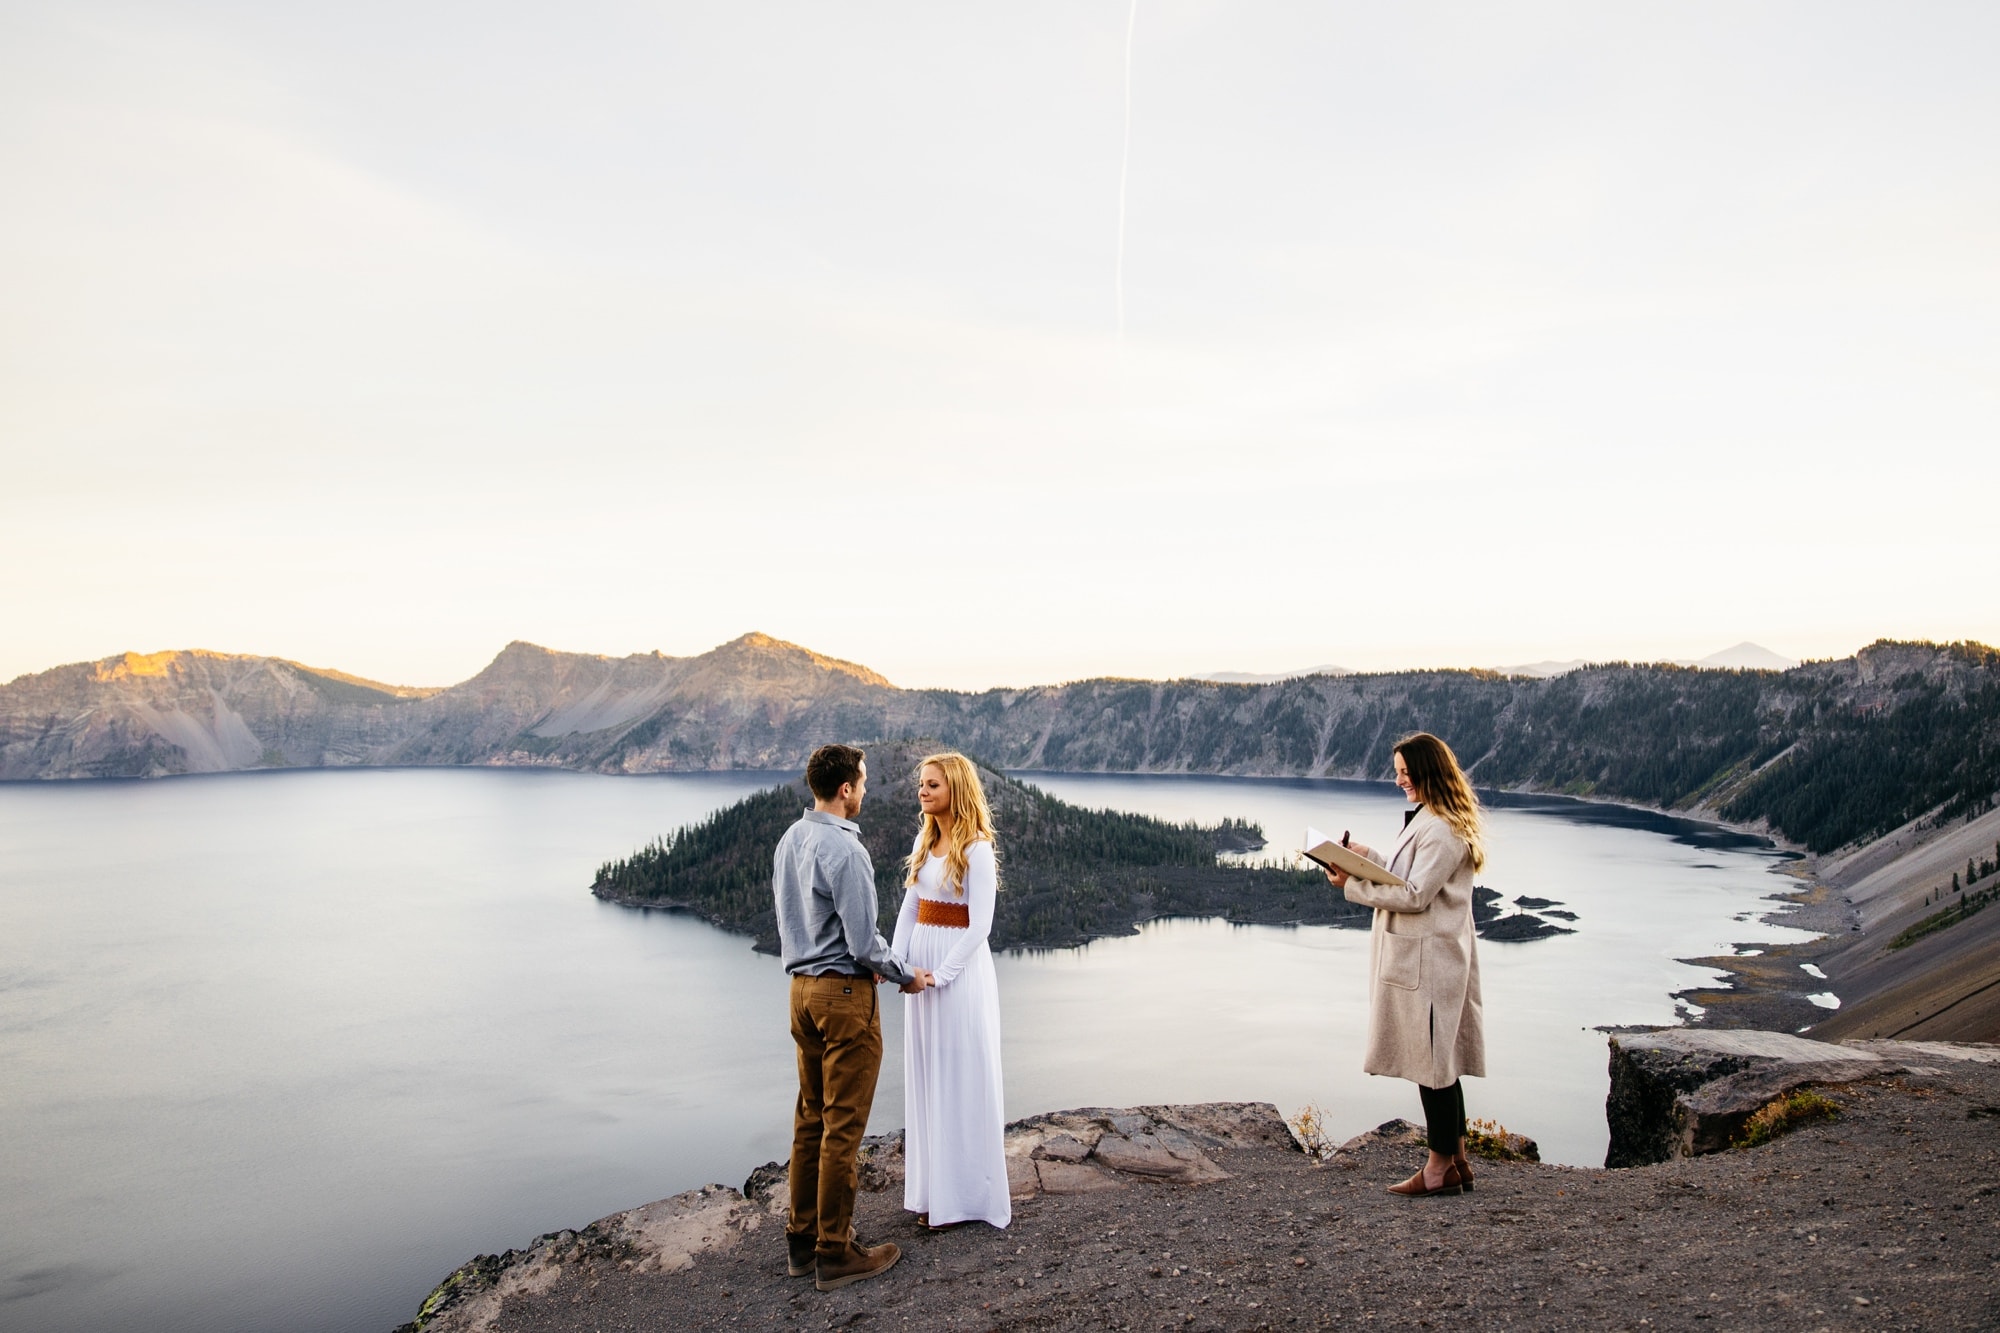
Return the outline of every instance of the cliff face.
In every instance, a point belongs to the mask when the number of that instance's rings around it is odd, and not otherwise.
[[[687,660],[648,653],[619,659],[593,655],[560,653],[518,641],[507,646],[482,672],[440,693],[408,717],[409,729],[391,747],[382,762],[419,765],[534,764],[589,766],[563,747],[563,740],[577,734],[616,734],[655,711]]]
[[[1385,777],[1394,739],[1416,728],[1446,735],[1481,784],[1719,810],[1735,820],[1762,821],[1819,851],[1867,840],[1929,811],[1947,819],[1988,804],[2000,784],[2000,654],[1979,645],[1877,644],[1852,658],[1770,673],[1611,663],[1544,680],[1459,671],[1309,677],[1265,684],[1104,680],[984,693],[899,689],[870,670],[754,633],[695,657],[597,657],[513,643],[473,679],[440,691],[402,690],[268,658],[176,653],[67,666],[0,686],[0,778],[150,775],[292,764],[538,764],[610,772],[796,767],[822,741],[935,736],[1005,769]]]
[[[793,766],[830,734],[877,734],[836,730],[843,722],[879,720],[898,691],[875,672],[753,633],[692,659],[643,654],[622,658],[556,652],[519,641],[509,645],[479,675],[444,690],[387,686],[274,658],[189,651],[111,658],[22,677],[0,688],[0,779],[148,776],[289,766],[537,764],[625,772]]]
[[[22,677],[0,689],[0,779],[147,776],[295,765],[335,765],[376,762],[376,756],[407,733],[409,716],[431,691],[387,686],[274,658],[187,651],[109,658]]]

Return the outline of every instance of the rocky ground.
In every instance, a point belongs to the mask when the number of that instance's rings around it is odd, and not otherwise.
[[[1382,1191],[1421,1160],[1414,1134],[1398,1122],[1319,1161],[1277,1135],[1269,1108],[1157,1108],[1122,1126],[1106,1111],[1029,1121],[1009,1144],[1034,1143],[1012,1226],[920,1234],[878,1163],[857,1218],[863,1240],[901,1243],[905,1258],[885,1277],[825,1295],[785,1273],[782,1219],[761,1202],[716,1189],[657,1203],[587,1232],[548,1237],[531,1253],[488,1262],[516,1276],[477,1299],[438,1302],[425,1333],[474,1328],[515,1333],[674,1329],[1029,1329],[1240,1330],[1302,1328],[1993,1329],[2000,1320],[2000,1064],[1944,1059],[1915,1069],[1822,1088],[1841,1113],[1764,1145],[1622,1170],[1587,1170],[1528,1163],[1481,1163],[1474,1194],[1412,1202]],[[1086,1182],[1064,1174],[1102,1159],[1123,1163]],[[1207,1144],[1194,1164],[1187,1143]]]

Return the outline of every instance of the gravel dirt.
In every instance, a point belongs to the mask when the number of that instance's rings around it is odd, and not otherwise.
[[[982,1226],[919,1235],[896,1193],[863,1195],[857,1225],[863,1241],[896,1240],[904,1259],[883,1277],[829,1294],[785,1275],[782,1231],[771,1225],[677,1273],[637,1275],[606,1265],[574,1267],[542,1295],[509,1301],[492,1327],[512,1333],[770,1329],[965,1330],[1242,1330],[1310,1328],[1869,1329],[2000,1329],[2000,1065],[1950,1062],[1933,1075],[1908,1075],[1824,1089],[1843,1113],[1760,1147],[1617,1171],[1481,1162],[1474,1194],[1409,1201],[1382,1192],[1422,1160],[1412,1142],[1368,1139],[1326,1164],[1280,1148],[1224,1148],[1212,1156],[1233,1178],[1200,1186],[1135,1180],[1122,1190],[1027,1200],[1005,1234]]]

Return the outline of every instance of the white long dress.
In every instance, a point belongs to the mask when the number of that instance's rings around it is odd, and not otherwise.
[[[909,964],[935,973],[936,986],[905,998],[905,1103],[906,1209],[927,1214],[932,1226],[975,1219],[1006,1228],[1012,1216],[1003,1142],[1004,1120],[997,983],[988,940],[994,913],[998,877],[992,844],[983,840],[970,846],[964,895],[945,887],[945,858],[933,854],[906,893],[893,942],[894,951]],[[918,923],[920,899],[968,908],[968,928]]]

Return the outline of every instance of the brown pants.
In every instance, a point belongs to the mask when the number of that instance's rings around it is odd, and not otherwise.
[[[871,1110],[883,1051],[876,986],[870,978],[793,976],[790,989],[790,1023],[798,1054],[799,1086],[789,1173],[790,1199],[789,1234],[815,1234],[818,1249],[832,1254],[850,1241],[857,1186],[857,1156]]]

